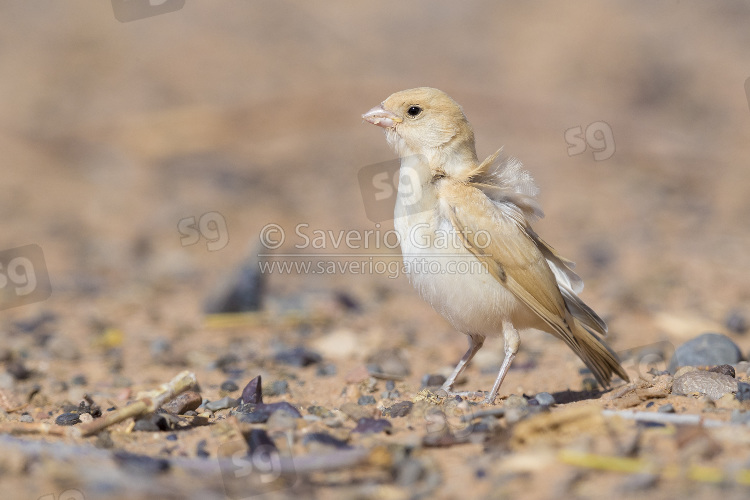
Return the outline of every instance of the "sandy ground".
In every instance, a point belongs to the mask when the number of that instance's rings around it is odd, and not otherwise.
[[[742,2],[523,3],[377,2],[186,2],[183,8],[150,17],[145,5],[117,13],[144,18],[119,23],[110,3],[24,1],[0,7],[0,148],[3,152],[2,244],[3,309],[0,313],[0,348],[6,371],[0,387],[25,407],[2,417],[9,424],[26,413],[36,422],[53,423],[65,404],[77,404],[86,393],[103,409],[119,407],[184,370],[195,372],[203,398],[219,400],[223,381],[234,380],[241,389],[253,377],[289,382],[289,392],[267,400],[293,402],[305,416],[314,404],[334,411],[368,393],[377,398],[372,410],[417,397],[423,375],[447,371],[464,352],[466,340],[416,295],[405,277],[367,266],[399,262],[398,249],[339,238],[348,233],[387,237],[393,222],[372,217],[373,192],[360,188],[361,172],[393,158],[380,131],[362,122],[360,115],[396,90],[426,85],[443,89],[461,103],[475,130],[480,157],[498,149],[520,158],[536,178],[547,217],[534,227],[564,255],[576,261],[587,288],[582,297],[610,323],[610,343],[617,352],[655,344],[666,352],[703,331],[729,334],[747,356],[750,338],[729,331],[725,319],[734,312],[750,317],[750,178],[747,173],[750,150],[750,7]],[[104,446],[97,438],[4,437],[8,456],[0,461],[2,497],[30,499],[315,497],[362,498],[550,497],[741,498],[748,493],[731,472],[749,468],[747,427],[704,431],[685,437],[685,431],[602,419],[598,409],[622,409],[610,394],[585,393],[584,365],[557,340],[536,332],[523,334],[521,352],[501,391],[501,397],[549,392],[562,401],[549,415],[574,415],[572,424],[555,424],[537,440],[500,418],[489,431],[464,432],[466,442],[424,447],[423,438],[434,434],[423,413],[392,419],[393,432],[353,438],[351,417],[335,428],[311,419],[297,422],[292,456],[314,453],[297,439],[310,432],[327,431],[369,451],[366,463],[326,473],[295,473],[293,480],[232,491],[219,460],[227,409],[167,440],[168,432],[130,432],[126,423],[114,428]],[[320,270],[266,273],[263,312],[230,324],[205,318],[203,304],[248,255],[260,250],[269,262],[323,263]],[[573,452],[651,460],[680,470],[654,481],[624,470],[605,470],[564,457]],[[463,390],[490,389],[502,354],[502,340],[490,340],[466,373]],[[362,372],[373,359],[392,359],[396,349],[409,373],[395,383],[398,398],[383,398],[384,379],[370,387]],[[274,353],[299,344],[320,353],[336,374],[318,376],[316,366],[293,368],[273,361]],[[171,460],[171,470],[156,474],[125,470],[111,458],[121,450]],[[669,394],[655,402],[727,422],[732,408]],[[728,474],[718,485],[688,467],[713,467]],[[259,235],[281,235],[286,239],[271,252],[258,246]],[[26,300],[18,294],[30,271],[40,284]],[[638,360],[624,363],[632,379],[646,372]],[[631,409],[655,410],[645,398]],[[13,267],[21,256],[32,267]]]

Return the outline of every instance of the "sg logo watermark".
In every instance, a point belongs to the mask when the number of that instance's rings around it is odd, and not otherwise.
[[[69,489],[62,492],[58,497],[53,494],[49,494],[41,496],[36,500],[85,500],[85,496],[78,490],[74,489]]]
[[[394,212],[397,196],[401,196],[402,204],[407,210],[411,207],[418,204],[422,196],[422,184],[416,168],[410,166],[411,163],[417,164],[425,161],[416,155],[401,159],[399,158],[365,166],[358,171],[358,178],[366,214],[370,221],[377,223],[387,220],[394,219]]]
[[[111,0],[115,18],[122,23],[133,21],[171,12],[182,9],[186,0]]]
[[[27,304],[44,301],[51,296],[51,285],[42,249],[39,245],[31,244],[0,252],[0,310]]]
[[[611,127],[605,121],[598,121],[590,124],[586,127],[585,132],[581,126],[573,127],[566,130],[564,134],[565,139],[568,145],[568,155],[573,156],[581,154],[585,152],[588,145],[593,151],[593,156],[595,161],[602,161],[611,158],[615,151],[615,145],[614,136]]]
[[[189,246],[197,244],[203,238],[207,239],[206,246],[209,251],[216,251],[225,248],[229,241],[229,237],[226,220],[223,215],[218,212],[208,212],[201,215],[196,221],[196,217],[189,217],[182,219],[178,222],[178,229],[182,246]]]
[[[220,467],[227,497],[233,500],[243,500],[287,488],[293,485],[297,478],[291,453],[291,446],[285,436],[273,441],[265,431],[254,430],[256,437],[250,439],[251,443],[250,452],[243,446],[239,446],[236,442],[227,442],[219,447],[218,452]],[[281,443],[282,449],[276,447],[277,442]]]

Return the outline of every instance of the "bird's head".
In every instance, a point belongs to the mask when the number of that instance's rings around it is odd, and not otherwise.
[[[460,156],[464,160],[476,160],[473,131],[460,106],[445,93],[437,89],[425,87],[401,91],[393,94],[380,104],[362,115],[363,119],[385,129],[387,140],[401,157],[412,155],[423,155],[431,160],[441,157],[453,157]]]

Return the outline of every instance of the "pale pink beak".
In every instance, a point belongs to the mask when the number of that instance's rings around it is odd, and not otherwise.
[[[394,127],[398,123],[402,122],[403,120],[393,113],[384,109],[382,105],[380,105],[373,108],[361,116],[364,120],[379,127],[388,128]]]

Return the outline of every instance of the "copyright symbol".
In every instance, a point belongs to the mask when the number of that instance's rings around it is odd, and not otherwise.
[[[263,227],[260,233],[260,240],[262,245],[269,250],[273,250],[277,249],[283,245],[285,238],[285,233],[283,229],[280,225],[271,222]]]

